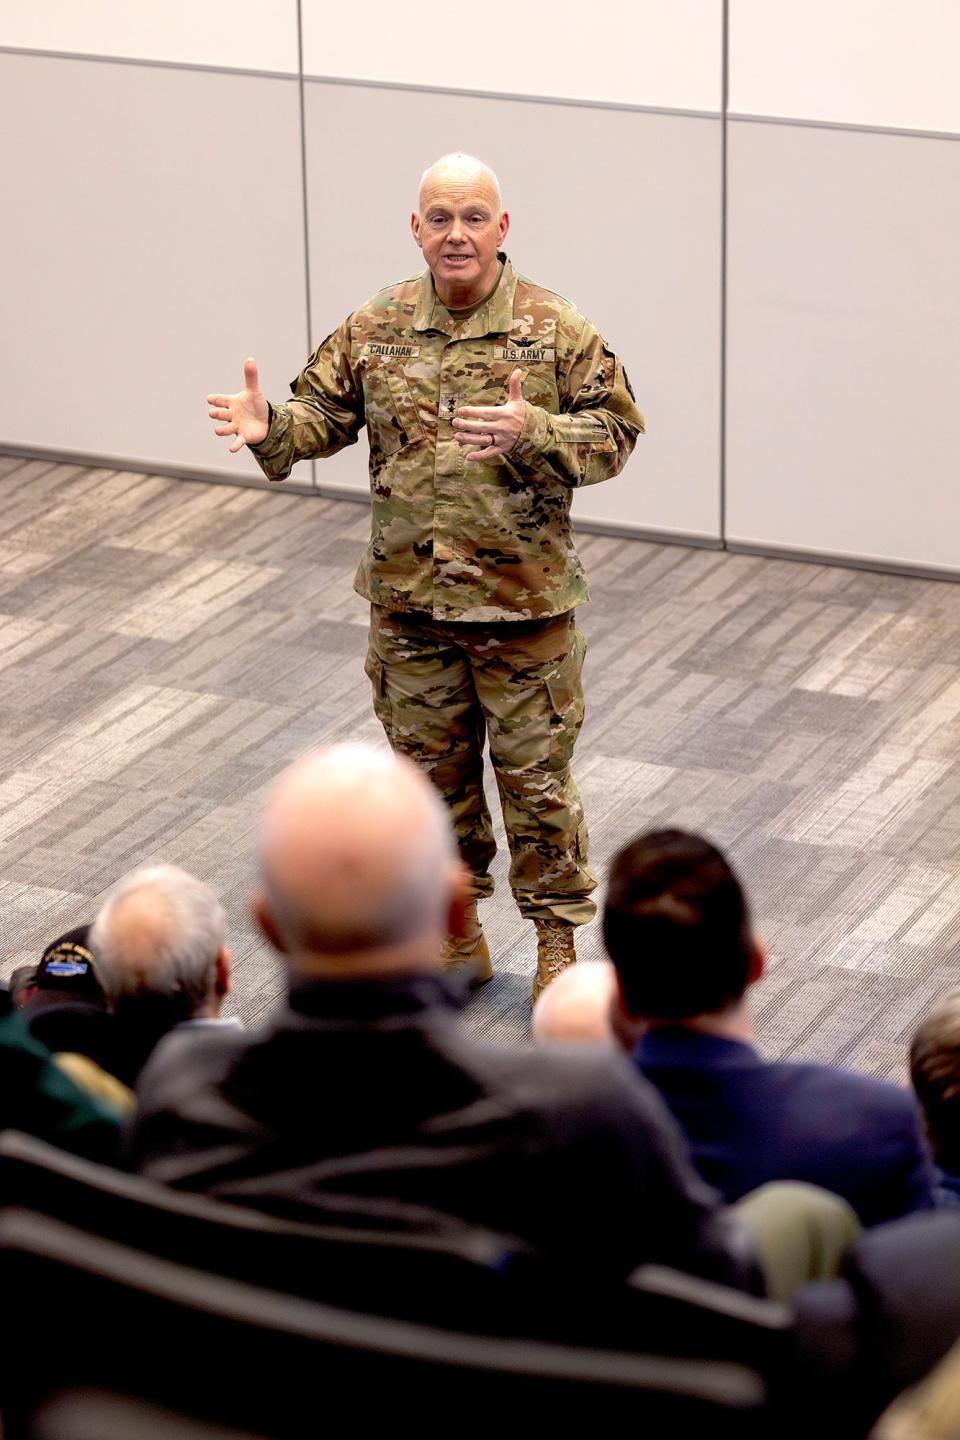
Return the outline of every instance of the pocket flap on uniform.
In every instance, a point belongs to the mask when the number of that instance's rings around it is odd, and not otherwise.
[[[561,661],[555,672],[544,678],[551,700],[552,705],[557,716],[565,716],[579,694],[582,669],[585,651],[585,641],[581,631],[575,630],[571,648]]]
[[[568,674],[569,667],[565,666],[562,672],[556,675],[548,677],[545,682],[551,700],[551,704],[556,715],[561,716],[566,713],[573,701],[576,691],[576,679]]]
[[[385,692],[385,672],[382,660],[372,650],[368,650],[364,663],[364,671],[371,682],[376,696],[382,696]]]

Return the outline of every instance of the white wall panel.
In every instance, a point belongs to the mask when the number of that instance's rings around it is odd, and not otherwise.
[[[742,122],[729,126],[727,515],[729,540],[828,552],[852,557],[960,570],[960,273],[956,242],[960,229],[960,145],[953,141]]]
[[[960,132],[960,3],[956,0],[730,0],[730,110],[736,113],[792,117],[868,125]]]
[[[400,12],[393,0],[368,0],[362,5],[330,5],[327,0],[303,0],[304,71],[311,75],[526,95],[569,97],[664,107],[719,110],[721,100],[722,0],[613,0],[591,14],[580,0],[525,0],[501,10],[472,11],[413,1]]]
[[[595,322],[625,362],[649,427],[622,476],[578,494],[575,509],[579,517],[716,538],[719,528],[720,123],[714,120],[556,106],[310,82],[305,89],[314,344],[379,287],[424,268],[408,229],[419,174],[440,149],[461,148],[478,152],[498,170],[513,222],[506,248],[523,273],[570,298]],[[317,465],[317,482],[345,482],[366,489],[366,443]]]
[[[294,73],[298,70],[297,0],[204,0],[82,0],[4,0],[0,8],[0,45],[52,51]]]
[[[0,54],[0,132],[18,137],[6,152],[4,184],[17,198],[0,227],[0,356],[0,442],[256,475],[252,457],[227,457],[224,441],[214,438],[203,399],[209,390],[240,388],[244,355],[255,353],[268,383],[278,388],[305,346],[306,316],[297,86],[293,81],[195,71]]]

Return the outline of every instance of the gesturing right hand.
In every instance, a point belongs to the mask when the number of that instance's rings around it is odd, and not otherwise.
[[[215,428],[215,434],[219,436],[232,435],[236,437],[228,447],[231,454],[237,452],[247,444],[257,444],[265,438],[269,429],[269,409],[267,401],[260,387],[257,364],[253,358],[248,358],[244,363],[244,390],[232,395],[212,394],[207,397],[210,417],[221,422]]]

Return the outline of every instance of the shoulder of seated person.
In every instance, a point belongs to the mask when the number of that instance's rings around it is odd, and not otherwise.
[[[531,1097],[541,1098],[553,1108],[568,1108],[606,1101],[610,1103],[625,1101],[636,1103],[638,1095],[643,1099],[656,1094],[653,1088],[640,1074],[626,1055],[597,1046],[575,1043],[557,1043],[529,1051],[510,1051],[489,1047],[487,1064],[496,1078]]]
[[[862,1103],[893,1110],[913,1110],[916,1102],[911,1090],[890,1080],[837,1066],[815,1062],[786,1062],[771,1062],[769,1068],[781,1073],[784,1081],[799,1084],[804,1082],[811,1087],[822,1086],[836,1097],[848,1097]]]
[[[249,1045],[251,1037],[241,1026],[177,1026],[159,1040],[143,1069],[137,1085],[138,1091],[145,1082],[183,1074],[190,1086],[197,1084],[198,1072],[213,1071],[219,1063],[225,1063]]]

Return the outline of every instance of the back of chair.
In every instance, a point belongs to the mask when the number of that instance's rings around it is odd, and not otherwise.
[[[239,1427],[283,1440],[356,1427],[403,1425],[429,1436],[511,1422],[559,1426],[568,1434],[577,1426],[625,1426],[652,1437],[702,1425],[711,1436],[752,1437],[769,1433],[765,1386],[758,1374],[740,1366],[717,1362],[694,1362],[472,1335],[358,1314],[216,1277],[90,1235],[47,1217],[10,1210],[0,1215],[0,1277],[5,1303],[17,1318],[0,1373],[0,1400],[10,1440],[27,1434],[28,1417],[45,1398],[64,1389],[96,1387],[142,1397],[218,1424]]]
[[[139,1399],[102,1390],[68,1390],[53,1395],[25,1420],[23,1440],[135,1440],[209,1440],[269,1440],[268,1436],[254,1434],[247,1430],[225,1429],[184,1413],[159,1406],[145,1398]]]
[[[286,1293],[400,1318],[430,1319],[442,1314],[450,1323],[486,1331],[502,1309],[503,1281],[518,1251],[513,1242],[490,1232],[438,1218],[432,1233],[399,1233],[384,1222],[379,1228],[340,1225],[300,1224],[165,1187],[63,1152],[37,1139],[10,1131],[0,1133],[0,1206],[19,1207],[58,1218],[93,1235],[119,1240],[152,1255]]]
[[[148,1254],[281,1292],[364,1312],[478,1333],[548,1338],[573,1343],[744,1363],[774,1379],[785,1362],[792,1322],[786,1308],[663,1267],[644,1267],[629,1284],[596,1281],[573,1268],[531,1254],[511,1240],[474,1227],[447,1222],[432,1235],[296,1224],[181,1192],[74,1157],[30,1137],[8,1132],[0,1134],[0,1206],[17,1206],[53,1217],[104,1238],[119,1240]]]

